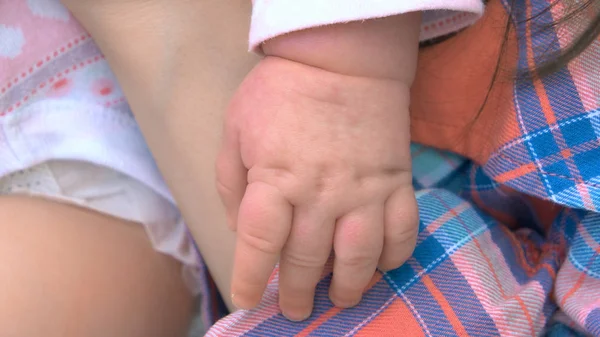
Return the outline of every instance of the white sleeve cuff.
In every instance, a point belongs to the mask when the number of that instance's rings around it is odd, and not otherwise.
[[[280,35],[309,28],[332,24],[384,17],[417,11],[446,10],[442,12],[455,15],[459,14],[446,11],[462,12],[466,14],[459,21],[459,27],[461,22],[470,24],[482,15],[485,6],[481,0],[421,0],[417,1],[387,0],[254,0],[249,42],[251,50],[255,50],[265,41]],[[452,23],[456,27],[457,19],[449,23],[445,15],[443,20],[447,25],[442,24],[441,31],[453,30]],[[434,37],[434,31],[427,33],[422,30],[421,39]],[[424,19],[424,28],[427,23],[431,28],[431,23]]]

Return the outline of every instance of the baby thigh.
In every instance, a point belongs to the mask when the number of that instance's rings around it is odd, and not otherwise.
[[[44,336],[49,337],[93,337],[97,336],[126,337],[168,337],[185,336],[193,310],[193,299],[183,282],[179,263],[153,249],[142,226],[83,209],[41,199],[9,196],[0,198],[0,335],[6,337]]]

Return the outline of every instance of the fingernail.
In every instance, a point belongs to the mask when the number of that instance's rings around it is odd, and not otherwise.
[[[352,308],[358,305],[362,299],[363,298],[353,299],[335,299],[335,301],[332,297],[331,300],[334,304],[336,306],[340,308]]]
[[[231,301],[234,307],[239,310],[247,310],[241,306],[237,303],[236,302],[236,297],[234,293],[232,293],[231,296]]]
[[[237,309],[239,309],[239,308],[235,301],[235,295],[233,292],[230,296],[230,300],[231,300],[233,306]]]
[[[338,301],[338,305],[337,306],[341,308],[347,309],[355,307],[360,303],[360,300],[355,300],[353,301]]]
[[[283,314],[285,318],[293,322],[300,322],[304,321],[310,317],[311,315],[311,313],[303,313],[297,314],[299,313],[294,313],[284,312]]]

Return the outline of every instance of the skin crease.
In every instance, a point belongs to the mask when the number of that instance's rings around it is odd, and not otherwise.
[[[397,268],[410,256],[416,242],[418,214],[412,186],[409,121],[409,90],[415,76],[420,14],[413,13],[394,17],[318,28],[289,34],[265,43],[263,50],[266,56],[240,86],[226,115],[224,141],[217,167],[218,187],[227,209],[230,226],[238,231],[232,285],[235,305],[249,310],[259,303],[274,266],[279,261],[279,304],[284,315],[292,320],[303,320],[311,314],[315,288],[333,248],[335,255],[330,297],[335,305],[345,308],[357,305],[377,266],[385,270]]]
[[[240,207],[237,225],[237,250],[232,284],[237,306],[251,308],[257,304],[275,263],[280,259],[280,306],[288,318],[299,321],[311,312],[315,286],[333,247],[335,250],[334,273],[330,294],[332,301],[340,307],[351,307],[358,303],[379,262],[385,268],[395,268],[411,254],[416,236],[416,204],[412,187],[409,144],[408,121],[408,86],[397,81],[344,76],[270,56],[253,70],[234,98],[228,114],[224,146],[219,172],[236,172],[231,166],[236,164],[240,169],[237,174],[240,183],[248,182]],[[233,174],[222,177],[223,184],[231,184],[236,179]],[[318,88],[337,86],[344,90],[323,91]],[[221,191],[228,198],[236,187],[230,187]],[[318,77],[320,81],[313,82],[307,74]],[[384,232],[388,235],[384,251]]]
[[[245,53],[250,3],[244,0],[240,2],[143,0],[63,0],[96,40],[120,81],[151,150],[173,193],[221,292],[227,294],[231,285],[238,307],[251,308],[258,303],[274,264],[281,258],[280,305],[287,317],[294,320],[304,319],[311,311],[317,272],[321,269],[333,245],[336,252],[333,282],[330,295],[335,304],[344,307],[356,305],[377,264],[386,269],[398,266],[412,253],[416,235],[417,211],[411,184],[408,119],[408,90],[414,77],[420,14],[411,14],[359,23],[312,29],[272,40],[262,47],[267,56],[245,79],[227,109],[229,98],[258,59]],[[237,229],[237,237],[225,231],[225,218],[218,206],[218,195],[213,187],[216,174],[218,189],[227,209],[230,227]],[[214,167],[221,138],[222,114],[225,110],[225,133],[216,171]],[[306,254],[306,249],[314,240],[313,254]]]

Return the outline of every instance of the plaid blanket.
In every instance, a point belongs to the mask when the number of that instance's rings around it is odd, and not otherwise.
[[[335,308],[329,300],[327,290],[331,275],[327,272],[318,286],[314,314],[305,322],[293,323],[286,320],[278,310],[276,272],[259,309],[234,313],[216,323],[207,336],[536,336],[540,335],[557,336],[600,335],[600,215],[597,211],[600,203],[600,41],[596,43],[569,66],[542,80],[521,80],[508,83],[510,97],[496,103],[494,117],[482,116],[484,126],[475,126],[464,143],[449,148],[462,156],[420,145],[413,145],[414,179],[420,211],[420,232],[417,246],[411,259],[399,269],[375,276],[360,306],[345,310]],[[539,28],[559,17],[561,4],[546,12],[550,0],[516,0],[510,12],[514,28],[515,63],[521,67],[533,67],[537,56],[557,51],[568,43],[579,28],[558,25],[548,29]],[[438,134],[428,134],[415,132],[419,141],[441,148]],[[468,143],[490,148],[487,152]],[[482,21],[498,25],[498,20],[486,20]],[[509,8],[497,2],[497,8]],[[430,122],[429,128],[440,127]]]

